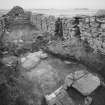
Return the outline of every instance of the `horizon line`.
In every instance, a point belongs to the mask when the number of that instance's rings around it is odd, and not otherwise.
[[[80,9],[79,10],[85,9],[83,10],[94,10],[105,9],[105,8],[63,8],[65,9],[61,8],[23,8],[25,7],[19,6],[22,7],[22,8],[27,10],[30,9],[41,9],[42,10],[47,9],[45,10],[49,9],[52,10],[50,9],[55,10],[70,10],[71,9],[76,10]],[[0,10],[11,10],[14,6],[15,7],[14,5],[12,8],[0,8]]]

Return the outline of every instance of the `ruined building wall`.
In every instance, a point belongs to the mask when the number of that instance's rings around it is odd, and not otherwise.
[[[101,22],[101,23],[96,21],[96,18],[91,16],[86,16],[82,17],[81,15],[82,18],[80,20],[79,26],[81,34],[81,39],[83,40],[87,39],[91,47],[95,49],[95,50],[99,49],[101,50],[105,49],[105,22]],[[9,18],[9,22],[13,24],[17,23],[21,24],[26,23],[30,23],[30,22],[35,26],[36,26],[39,31],[45,33],[43,32],[48,32],[53,35],[54,35],[55,27],[55,23],[57,19],[58,18],[54,16],[50,16],[41,14],[33,14],[30,12],[24,12],[24,14],[14,17],[16,18],[10,19]],[[64,37],[67,38],[71,38],[72,36],[72,30],[73,24],[72,26],[73,18],[62,17],[63,34]],[[4,26],[2,25],[5,25],[3,20],[1,17],[0,22],[0,35],[2,34]],[[102,19],[105,20],[105,18]]]
[[[0,38],[1,36],[5,29],[4,30],[5,24],[4,19],[2,18],[0,18]]]
[[[84,16],[86,17],[82,17],[80,20],[79,26],[81,34],[81,39],[83,40],[87,39],[91,47],[95,49],[95,50],[99,49],[101,50],[105,49],[105,23],[103,22],[104,23],[97,22],[95,16]],[[36,25],[39,30],[44,32],[48,32],[54,35],[55,26],[55,22],[57,18],[53,16],[48,16],[40,14],[34,14],[31,16],[31,20],[32,24]],[[63,17],[62,19],[63,31],[63,36],[67,38],[67,37],[71,37],[72,35],[72,30],[73,24],[72,26],[73,18],[67,18]]]
[[[37,27],[40,31],[47,32],[54,34],[55,27],[55,23],[56,19],[54,16],[49,16],[41,14],[33,14],[31,17],[31,23]]]

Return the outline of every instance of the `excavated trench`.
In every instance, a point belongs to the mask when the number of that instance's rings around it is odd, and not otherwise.
[[[37,66],[34,67],[30,70],[24,69],[20,67],[20,73],[18,79],[18,84],[19,88],[23,90],[25,95],[28,96],[27,100],[29,104],[43,105],[47,105],[43,99],[43,95],[49,94],[53,92],[61,86],[64,82],[65,77],[70,73],[74,71],[83,70],[88,70],[88,68],[87,67],[83,65],[78,62],[72,61],[73,60],[69,61],[68,62],[61,58],[54,55],[48,54],[48,58],[44,59],[39,62]],[[93,101],[91,105],[104,105],[105,101],[104,99],[105,95],[105,88],[103,87],[99,87],[95,92],[91,94]],[[69,95],[73,100],[75,103],[75,105],[84,105],[84,97],[76,90],[72,88],[71,88],[67,90],[67,91]],[[22,105],[21,100],[19,105]],[[16,102],[17,100],[17,104],[18,103],[18,99],[17,98]]]
[[[30,88],[34,88],[32,89],[34,94],[40,97],[40,93],[41,94],[47,95],[50,94],[56,90],[62,85],[64,84],[65,77],[70,73],[74,71],[82,70],[86,70],[87,68],[84,66],[76,62],[76,63],[71,61],[70,63],[69,61],[67,65],[66,62],[68,61],[65,61],[54,56],[50,55],[49,54],[47,59],[41,61],[37,66],[38,67],[36,67],[32,69],[27,71],[25,70],[23,71],[22,69],[21,74],[22,75],[30,81],[34,82],[33,83],[33,86]],[[69,89],[68,92],[70,96],[71,97],[73,98],[76,104],[76,105],[80,105],[79,104],[82,103],[81,105],[83,105],[83,97],[84,98],[80,93],[73,89]],[[37,86],[36,86],[38,81],[39,85],[41,86],[39,90]],[[75,96],[73,95],[74,93],[75,95]],[[40,99],[39,100],[40,102]]]

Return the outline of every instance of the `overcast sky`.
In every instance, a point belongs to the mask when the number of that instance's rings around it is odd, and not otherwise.
[[[43,8],[47,9],[48,7],[48,9],[52,8],[57,9],[63,9],[78,8],[84,8],[97,9],[101,9],[99,8],[103,9],[104,8],[105,10],[105,0],[0,0],[0,8],[3,9],[10,9],[14,6],[18,5],[21,6],[26,9],[35,8]]]

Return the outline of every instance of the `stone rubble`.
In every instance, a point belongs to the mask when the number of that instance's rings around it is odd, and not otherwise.
[[[62,86],[61,87],[56,90],[56,91],[49,95],[46,95],[46,98],[48,105],[75,105],[72,99],[72,98],[69,97],[68,93],[64,90]]]
[[[45,96],[46,100],[48,104],[49,105],[75,105],[75,104],[74,100],[70,97],[69,96],[67,92],[67,89],[72,87],[76,89],[78,91],[84,96],[84,105],[89,105],[91,104],[93,99],[89,95],[93,92],[101,85],[100,82],[100,78],[95,74],[93,74],[87,71],[82,71],[82,70],[80,71],[76,71],[71,73],[65,78],[65,82],[64,85],[63,85],[56,90],[52,93]],[[67,88],[64,87],[67,86]]]
[[[6,65],[7,66],[11,66],[9,67],[14,66],[17,64],[18,60],[19,59],[15,56],[6,56],[2,59],[2,63]]]

